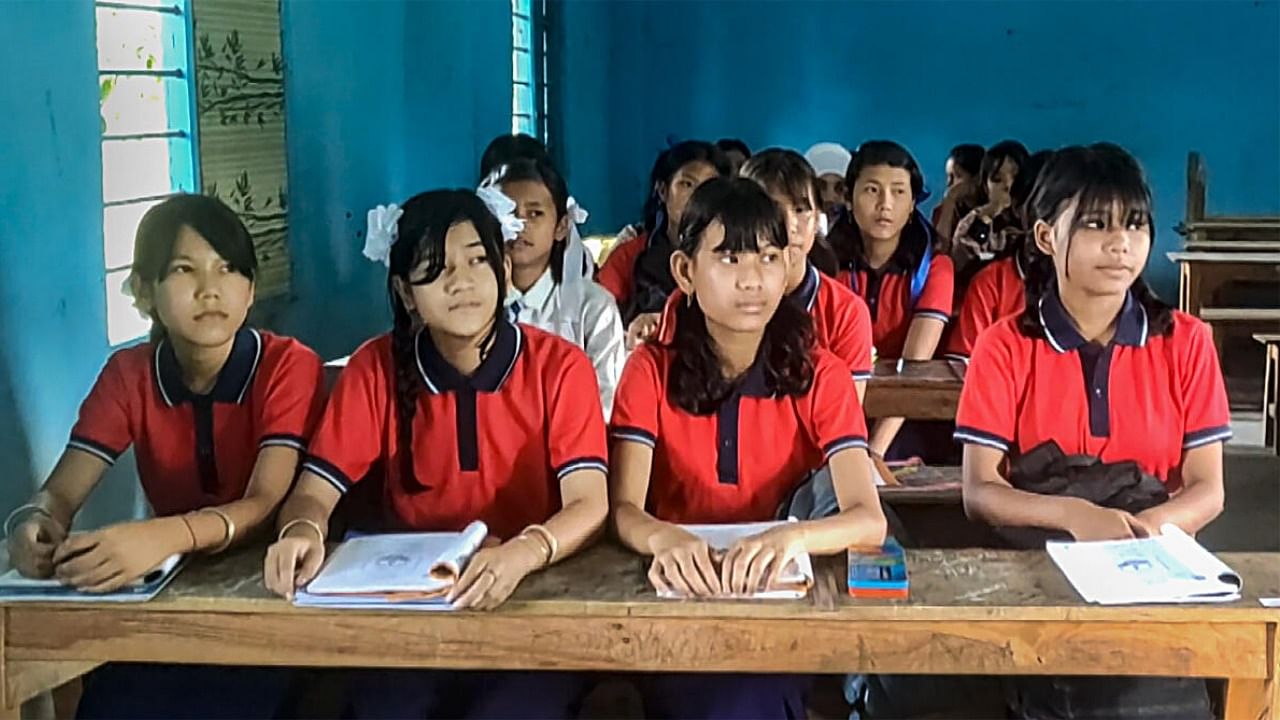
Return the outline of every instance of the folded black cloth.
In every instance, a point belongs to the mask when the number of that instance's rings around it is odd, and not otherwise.
[[[1066,455],[1057,443],[1050,439],[1014,460],[1010,466],[1009,483],[1017,489],[1040,494],[1082,498],[1098,506],[1121,510],[1135,514],[1168,501],[1169,496],[1163,482],[1151,475],[1145,473],[1132,461],[1105,463],[1093,455]],[[1035,528],[995,527],[994,532],[1011,547],[1021,549],[1041,549],[1048,540],[1070,540],[1072,536],[1064,531]]]

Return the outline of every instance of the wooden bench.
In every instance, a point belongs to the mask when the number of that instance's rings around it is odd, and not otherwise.
[[[959,361],[938,359],[925,361],[906,361],[899,372],[897,360],[882,360],[877,362],[867,388],[863,405],[866,418],[897,417],[924,420],[954,420],[965,373],[965,364]]]
[[[313,667],[368,667],[696,672],[886,673],[1204,677],[1227,679],[1225,717],[1258,720],[1277,706],[1280,612],[1260,606],[1257,598],[1280,596],[1280,553],[1223,554],[1221,558],[1244,577],[1244,599],[1227,604],[1108,607],[1084,604],[1043,551],[939,550],[907,551],[912,595],[907,601],[854,600],[847,596],[844,557],[818,558],[815,588],[805,600],[790,602],[676,602],[657,599],[645,576],[647,560],[609,544],[601,544],[548,570],[531,575],[500,610],[492,612],[387,612],[297,608],[267,593],[261,582],[263,547],[244,547],[223,556],[198,559],[152,602],[134,605],[12,605],[0,607],[0,717],[17,718],[22,701],[110,661]]]

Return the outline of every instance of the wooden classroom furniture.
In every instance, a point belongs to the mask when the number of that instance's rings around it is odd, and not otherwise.
[[[1264,391],[1262,406],[1263,414],[1264,437],[1263,442],[1264,446],[1272,449],[1276,454],[1280,455],[1280,406],[1280,334],[1259,333],[1254,335],[1254,339],[1263,344],[1265,349]]]
[[[872,377],[868,382],[866,394],[863,404],[867,419],[886,417],[900,417],[923,420],[954,420],[965,373],[964,362],[943,359],[904,362],[901,373],[897,368],[898,361],[885,359],[876,363]]]
[[[1186,219],[1176,228],[1185,238],[1184,251],[1168,253],[1168,258],[1179,265],[1179,308],[1204,320],[1212,326],[1216,345],[1225,371],[1232,378],[1256,379],[1257,367],[1225,362],[1229,357],[1228,346],[1239,349],[1254,332],[1280,332],[1280,216],[1211,216],[1206,214],[1207,179],[1204,161],[1197,152],[1188,155]],[[1231,389],[1234,397],[1242,388]],[[1247,402],[1243,396],[1236,401]]]
[[[909,551],[910,601],[853,601],[845,591],[843,557],[820,559],[816,586],[808,599],[795,602],[677,602],[657,600],[645,578],[645,560],[607,543],[528,579],[504,607],[492,613],[389,612],[299,609],[267,593],[261,582],[262,547],[249,547],[190,566],[154,601],[138,605],[7,605],[0,628],[0,672],[4,717],[17,717],[21,702],[110,660],[327,667],[393,667],[695,672],[896,673],[1142,675],[1227,678],[1226,718],[1259,720],[1277,706],[1280,610],[1262,608],[1257,598],[1280,595],[1280,553],[1222,554],[1222,559],[1245,577],[1245,599],[1226,605],[1101,607],[1083,604],[1045,553],[1038,551],[942,550]]]

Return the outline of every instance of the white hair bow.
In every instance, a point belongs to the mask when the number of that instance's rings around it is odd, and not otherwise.
[[[380,205],[368,211],[365,244],[363,255],[371,260],[378,261],[389,267],[391,249],[398,237],[398,221],[404,213],[402,209],[396,204],[386,206]]]
[[[524,221],[515,215],[517,203],[495,186],[482,184],[476,191],[477,196],[484,202],[490,211],[500,222],[504,241],[509,242],[514,240],[524,228]]]

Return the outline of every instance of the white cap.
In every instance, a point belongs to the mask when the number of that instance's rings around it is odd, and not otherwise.
[[[852,158],[851,152],[838,143],[824,142],[815,144],[806,151],[805,157],[818,176],[833,174],[844,177]]]

